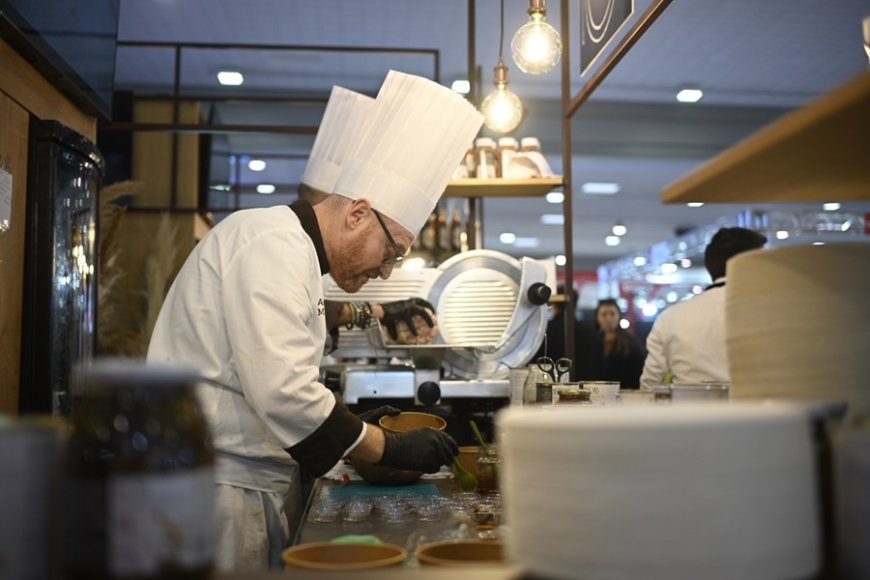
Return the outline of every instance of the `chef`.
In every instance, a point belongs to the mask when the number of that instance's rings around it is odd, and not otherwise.
[[[457,454],[457,445],[447,434],[431,429],[393,435],[361,421],[317,380],[326,331],[322,276],[329,273],[340,288],[353,294],[371,278],[389,278],[393,267],[401,261],[442,194],[453,171],[482,124],[482,116],[459,95],[425,78],[390,71],[371,110],[369,125],[352,138],[360,138],[343,166],[333,191],[314,207],[302,200],[292,205],[237,211],[220,222],[200,241],[181,269],[164,302],[149,345],[148,360],[194,364],[208,381],[199,385],[198,396],[211,429],[216,456],[216,518],[218,529],[218,569],[280,567],[280,553],[291,539],[285,508],[300,504],[297,463],[315,475],[323,474],[345,455],[396,468],[435,472]]]
[[[299,197],[314,206],[325,198],[335,189],[343,163],[356,152],[370,125],[372,111],[375,103],[375,99],[335,85],[332,90],[299,186]],[[414,337],[418,334],[414,318],[418,317],[432,329],[436,324],[430,314],[435,308],[425,300],[416,297],[383,304],[353,303],[325,300],[325,314],[328,333],[326,352],[331,352],[337,343],[339,326],[354,327],[365,327],[373,317],[379,319],[394,340],[398,339],[402,323]]]

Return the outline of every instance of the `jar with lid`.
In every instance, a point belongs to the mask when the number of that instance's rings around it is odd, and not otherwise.
[[[500,458],[496,445],[491,444],[484,447],[480,447],[477,463],[477,486],[476,491],[481,494],[494,494],[499,492],[499,476]]]
[[[65,578],[88,579],[197,579],[210,577],[214,556],[214,460],[207,424],[193,392],[197,374],[186,368],[115,360],[94,363],[76,373],[84,395],[75,404],[72,417],[73,429],[67,450],[64,499]]]
[[[506,178],[511,177],[510,172],[510,165],[518,150],[518,143],[516,139],[512,137],[502,137],[498,139],[498,147],[497,151],[499,172],[499,177]]]
[[[475,140],[475,147],[477,163],[476,172],[476,177],[482,179],[493,178],[497,177],[496,156],[496,143],[493,138],[482,137]]]

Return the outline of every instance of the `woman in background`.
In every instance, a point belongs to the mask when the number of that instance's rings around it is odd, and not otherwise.
[[[576,359],[578,380],[619,381],[621,389],[637,389],[645,358],[645,354],[639,342],[631,335],[619,326],[622,314],[615,299],[604,299],[599,301],[595,311],[594,321],[595,331],[578,338]]]

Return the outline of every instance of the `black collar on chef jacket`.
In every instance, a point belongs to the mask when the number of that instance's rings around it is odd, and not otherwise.
[[[288,206],[297,215],[305,232],[311,239],[314,245],[318,257],[321,275],[326,275],[330,270],[330,266],[326,255],[325,248],[320,230],[313,207],[306,201],[300,200]]]

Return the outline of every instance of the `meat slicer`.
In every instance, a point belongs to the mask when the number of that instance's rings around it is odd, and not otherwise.
[[[337,349],[331,354],[342,363],[331,365],[332,371],[340,375],[340,393],[348,405],[382,404],[389,403],[399,407],[467,404],[493,402],[496,408],[508,403],[510,395],[510,368],[525,366],[538,349],[546,331],[548,299],[555,284],[555,265],[553,260],[516,259],[500,252],[488,250],[474,250],[456,255],[435,268],[393,270],[391,278],[370,280],[358,293],[351,295],[339,289],[329,277],[325,285],[325,297],[329,300],[383,302],[421,296],[435,306],[440,334],[431,345],[391,345],[388,333],[378,323],[365,330],[340,330]]]

